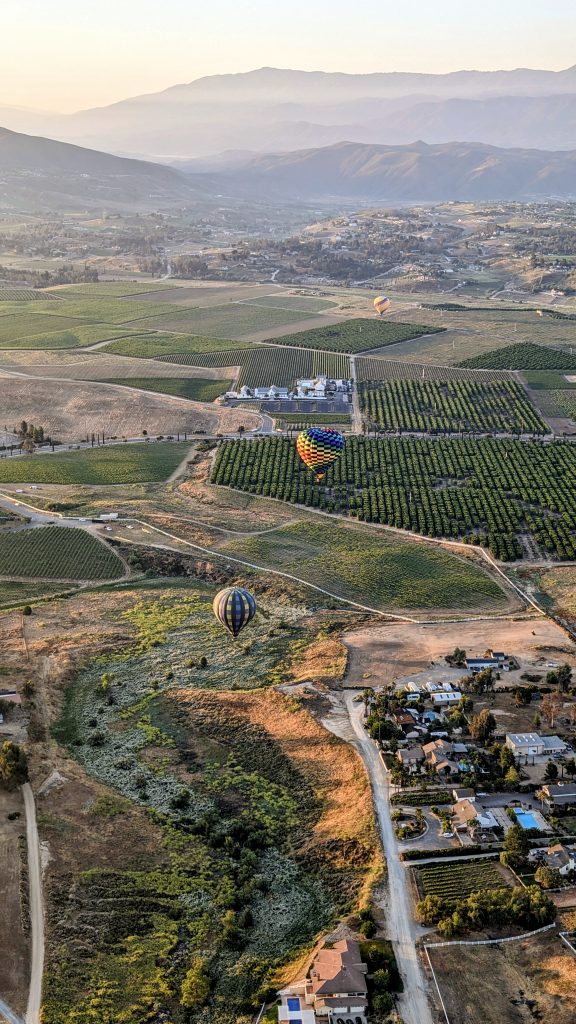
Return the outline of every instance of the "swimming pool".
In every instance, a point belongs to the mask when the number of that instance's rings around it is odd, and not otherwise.
[[[526,830],[531,829],[542,830],[541,826],[530,812],[523,810],[514,810],[519,824]]]

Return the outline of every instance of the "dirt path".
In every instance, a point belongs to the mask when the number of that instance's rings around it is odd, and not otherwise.
[[[390,815],[389,788],[387,774],[376,747],[363,728],[362,722],[363,704],[354,702],[352,694],[347,694],[344,699],[352,731],[353,741],[361,755],[371,781],[374,803],[387,864],[388,899],[386,909],[387,937],[391,940],[405,989],[398,1000],[400,1014],[405,1024],[432,1024],[432,1017],[428,1000],[426,981],[419,961],[415,943],[419,931],[413,917],[413,910],[406,870],[399,857],[399,852]],[[334,731],[340,735],[341,722]],[[330,729],[330,720],[323,723]]]
[[[40,1016],[45,943],[44,930],[44,916],[40,859],[40,847],[37,826],[34,796],[30,786],[27,782],[22,788],[25,806],[28,859],[29,889],[32,948],[29,995],[26,1016],[26,1024],[40,1024]]]

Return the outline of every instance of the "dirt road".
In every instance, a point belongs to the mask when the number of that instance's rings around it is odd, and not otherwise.
[[[29,993],[26,1017],[26,1024],[40,1024],[41,997],[44,960],[44,921],[39,837],[37,828],[35,802],[31,787],[27,782],[22,788],[25,806],[27,841],[32,949]]]
[[[417,927],[413,919],[412,903],[407,881],[406,870],[399,858],[398,848],[390,815],[387,775],[375,745],[366,734],[362,724],[363,704],[353,702],[353,694],[346,694],[345,699],[356,742],[367,769],[371,781],[374,799],[388,870],[388,903],[386,911],[387,933],[393,945],[399,968],[404,984],[404,991],[398,1002],[402,1019],[408,1024],[432,1024],[432,1017],[429,1004],[425,979],[418,959],[415,944]]]

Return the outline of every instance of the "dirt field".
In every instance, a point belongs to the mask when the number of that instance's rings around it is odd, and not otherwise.
[[[553,660],[566,659],[566,651],[571,651],[576,658],[576,647],[562,630],[548,619],[527,617],[514,619],[433,624],[404,624],[388,623],[384,626],[366,627],[346,634],[344,640],[349,651],[349,667],[344,686],[362,687],[414,676],[427,670],[432,662],[445,668],[444,656],[458,646],[465,649],[472,656],[481,656],[488,646],[518,656],[524,667],[544,663],[549,658]],[[544,652],[537,651],[537,647],[547,648]],[[511,681],[516,674],[510,674]]]
[[[25,1009],[28,979],[28,954],[27,941],[23,928],[20,898],[20,889],[22,870],[19,837],[25,835],[25,822],[23,805],[19,793],[0,792],[0,995],[14,1011],[22,1013]],[[7,815],[12,812],[21,814],[20,818],[12,822],[8,821]]]
[[[494,946],[455,946],[442,948],[429,953],[451,1024],[533,1024],[536,1020],[543,1024],[572,1024],[576,1018],[576,962],[555,932],[541,934],[531,939]]]
[[[171,397],[118,388],[108,385],[73,383],[43,380],[40,389],[37,380],[2,379],[2,415],[7,423],[18,422],[23,419],[42,425],[46,433],[51,433],[62,442],[78,440],[88,432],[105,432],[107,436],[138,436],[145,430],[152,434],[200,430],[211,432],[218,430],[225,432],[234,430],[239,422],[248,430],[256,428],[260,423],[260,416],[246,410],[222,409]]]

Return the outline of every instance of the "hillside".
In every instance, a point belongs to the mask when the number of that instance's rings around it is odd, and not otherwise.
[[[123,206],[148,207],[169,206],[193,197],[195,193],[190,184],[178,172],[166,167],[147,162],[123,158],[40,137],[20,134],[0,127],[0,174],[2,178],[2,206],[22,210],[39,211],[98,206]]]
[[[323,197],[343,197],[354,199],[420,201],[513,199],[556,195],[571,196],[575,192],[576,152],[548,152],[535,150],[501,149],[474,143],[455,143],[433,146],[421,142],[401,147],[376,146],[345,142],[334,146],[254,158],[236,171],[212,175],[190,175],[191,180],[217,191],[235,191],[237,195],[265,195],[306,200]]]

